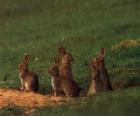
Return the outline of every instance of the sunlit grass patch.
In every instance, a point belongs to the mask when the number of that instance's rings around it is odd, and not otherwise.
[[[130,47],[135,47],[140,46],[140,39],[136,39],[136,40],[131,39],[129,40],[124,40],[119,43],[119,44],[112,46],[112,48],[113,50],[121,48],[125,48],[123,49]]]

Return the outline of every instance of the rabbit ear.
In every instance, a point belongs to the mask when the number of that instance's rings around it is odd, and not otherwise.
[[[105,50],[105,48],[101,48],[99,57],[102,58],[104,58],[106,53]]]
[[[26,52],[23,59],[23,63],[29,64],[27,63],[29,63],[29,54],[27,53]]]
[[[58,50],[60,54],[64,55],[66,52],[65,48],[63,47],[59,47]]]

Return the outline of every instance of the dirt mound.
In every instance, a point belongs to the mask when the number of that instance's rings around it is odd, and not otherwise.
[[[131,47],[140,46],[140,39],[136,39],[138,40],[125,40],[120,42],[119,44],[112,46],[112,50],[114,50],[120,48],[126,48]]]
[[[5,107],[3,106],[13,105],[23,107],[34,108],[39,107],[43,107],[49,105],[53,105],[57,103],[64,102],[65,102],[66,99],[65,99],[61,97],[55,97],[51,95],[44,95],[37,93],[28,92],[24,92],[16,90],[10,89],[4,89],[6,88],[2,89],[1,87],[0,92],[0,108]]]

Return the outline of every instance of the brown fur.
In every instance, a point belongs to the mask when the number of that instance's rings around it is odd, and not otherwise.
[[[54,64],[53,64],[48,71],[48,72],[52,77],[52,86],[54,90],[54,96],[57,96],[61,93],[59,92],[64,92],[67,97],[75,97],[79,95],[79,88],[75,82],[74,80],[66,78],[67,79],[63,78],[60,78],[58,74],[59,74],[59,69],[58,65]]]
[[[78,86],[74,80],[73,81],[72,75],[72,71],[71,66],[73,59],[71,55],[72,54],[67,53],[65,49],[62,47],[61,47],[58,49],[59,53],[59,57],[55,62],[55,63],[49,70],[49,74],[51,74],[53,78],[54,81],[55,79],[55,82],[60,84],[60,88],[56,90],[62,90],[60,91],[64,92],[67,97],[77,97],[79,94],[80,90]],[[58,77],[52,75],[54,74],[58,73],[56,72],[59,71],[59,80]],[[54,70],[52,67],[58,68],[58,70]],[[57,81],[56,79],[57,77]]]
[[[59,67],[61,66],[60,64],[60,60],[58,59],[56,59],[54,64],[49,68],[48,72],[52,77],[52,84],[54,91],[54,95],[56,96],[60,94],[60,92],[66,93],[64,94],[68,97],[77,97],[79,94],[80,89],[79,88],[76,83],[72,78],[68,78],[62,77],[60,76],[60,72]]]
[[[110,91],[112,90],[112,86],[110,81],[109,78],[108,72],[105,66],[104,58],[105,56],[105,50],[106,49],[102,48],[98,57],[94,58],[91,63],[92,77],[92,82],[90,88],[88,92],[88,95],[90,95],[94,94],[98,92],[105,91]]]
[[[60,92],[60,84],[59,71],[58,64],[56,64],[56,62],[49,68],[48,72],[52,77],[52,85],[54,92],[54,96],[58,96]]]
[[[59,63],[59,74],[60,78],[72,78],[72,69],[71,65],[73,61],[72,55],[70,53],[66,52],[66,50],[62,47],[60,48],[59,49],[59,56],[60,54]]]
[[[37,92],[39,89],[39,80],[37,74],[31,71],[29,71],[28,65],[29,59],[29,55],[27,54],[25,54],[23,61],[18,65],[19,75],[21,82],[21,86],[22,84],[21,90]]]
[[[79,87],[73,79],[68,79],[62,78],[60,79],[61,87],[63,91],[67,97],[75,97],[79,96],[80,88]]]

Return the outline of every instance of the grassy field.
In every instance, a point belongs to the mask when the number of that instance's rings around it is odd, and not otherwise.
[[[49,93],[51,89],[50,77],[47,73],[48,68],[52,63],[54,58],[57,54],[57,48],[62,45],[74,55],[73,71],[74,77],[83,90],[85,90],[89,87],[90,81],[89,61],[94,57],[95,57],[101,47],[105,47],[107,49],[106,64],[107,68],[108,68],[111,80],[115,89],[121,90],[121,92],[115,92],[111,94],[105,93],[98,96],[93,99],[89,98],[85,104],[78,103],[82,105],[73,109],[74,105],[67,106],[63,106],[52,109],[46,108],[36,110],[36,115],[42,113],[42,115],[49,114],[54,116],[61,113],[65,116],[73,115],[72,112],[76,115],[83,115],[92,114],[103,115],[107,111],[106,108],[109,108],[110,115],[112,114],[118,116],[130,115],[131,109],[135,111],[134,107],[140,106],[137,102],[140,98],[139,93],[139,87],[134,87],[140,85],[140,47],[139,45],[126,48],[121,48],[114,50],[111,49],[113,45],[118,44],[122,41],[127,40],[139,40],[140,38],[140,1],[138,0],[39,0],[3,0],[5,1],[0,0],[0,68],[0,87],[18,88],[20,85],[20,81],[18,77],[17,66],[25,52],[28,52],[31,56],[30,65],[30,69],[36,71],[39,75],[41,86],[40,92]],[[24,112],[19,108],[12,108],[10,109],[17,110],[21,113]],[[8,110],[8,108],[1,111],[2,113]],[[38,61],[34,60],[38,57]],[[121,89],[127,89],[122,91]],[[122,109],[125,109],[124,113]],[[135,88],[128,88],[133,87]]]

